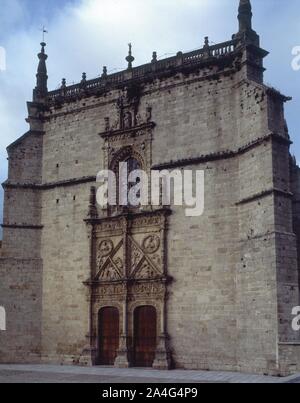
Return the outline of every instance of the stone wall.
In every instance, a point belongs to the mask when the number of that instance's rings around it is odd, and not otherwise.
[[[13,363],[28,363],[40,361],[41,351],[42,284],[43,270],[42,264],[40,243],[41,231],[41,196],[40,191],[36,189],[35,185],[41,183],[41,168],[43,135],[39,132],[29,132],[8,148],[9,162],[9,175],[5,186],[4,211],[4,221],[2,251],[0,261],[0,305],[5,307],[7,319],[7,330],[0,333],[0,362]]]
[[[291,161],[290,163],[291,175],[291,188],[294,195],[293,200],[293,230],[297,237],[297,250],[298,262],[299,284],[300,289],[300,169],[295,163]],[[300,305],[300,300],[299,303]]]
[[[65,362],[69,363],[78,362],[86,342],[86,336],[88,332],[89,314],[89,306],[86,287],[82,283],[88,279],[89,273],[89,243],[87,227],[83,220],[86,216],[89,199],[89,185],[80,185],[76,187],[62,187],[54,190],[44,191],[43,196],[43,204],[42,221],[44,228],[42,236],[42,253],[44,264],[43,287],[43,324],[42,331],[43,361],[48,362]]]
[[[42,303],[42,261],[39,259],[11,259],[0,258],[0,271],[1,275],[0,288],[0,306],[5,307],[7,322],[6,331],[0,331],[0,363],[36,363],[40,362],[41,352],[41,325]]]

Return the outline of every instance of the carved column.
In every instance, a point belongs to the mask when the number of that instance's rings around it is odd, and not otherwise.
[[[123,252],[123,256],[125,275],[125,281],[124,285],[126,289],[124,294],[123,309],[122,325],[123,331],[120,337],[120,346],[118,351],[118,355],[115,361],[115,367],[122,368],[129,368],[130,366],[129,354],[128,345],[128,288],[127,284],[128,274],[128,259],[129,261],[128,252],[128,230],[129,222],[126,216],[122,219],[123,235],[123,241],[124,245]]]
[[[153,368],[155,369],[166,370],[170,369],[171,365],[171,362],[169,346],[169,337],[166,331],[166,309],[167,291],[166,293],[165,300],[162,308],[161,315],[161,332],[158,338],[158,342],[157,346],[155,359],[153,364]]]
[[[95,328],[94,317],[94,312],[93,308],[94,304],[93,302],[94,298],[94,288],[92,284],[92,280],[94,275],[94,233],[95,231],[93,223],[88,223],[88,231],[90,235],[90,283],[86,285],[88,285],[88,289],[89,297],[88,296],[89,304],[89,327],[88,332],[86,336],[87,340],[87,344],[83,351],[79,361],[80,365],[92,366],[96,364],[98,349],[96,343],[97,337]]]
[[[161,218],[161,239],[163,240],[162,245],[162,251],[164,271],[165,280],[163,282],[164,294],[164,298],[163,305],[161,311],[161,332],[158,338],[158,342],[155,359],[153,365],[154,369],[166,370],[170,369],[171,365],[171,356],[169,348],[169,337],[167,331],[167,300],[168,298],[167,283],[167,229],[168,221],[166,215],[162,213]]]
[[[88,214],[88,219],[86,220],[90,242],[89,256],[90,272],[90,280],[88,285],[89,301],[89,327],[87,335],[87,345],[84,349],[79,361],[81,365],[91,366],[96,364],[97,357],[98,353],[97,340],[97,330],[96,328],[97,324],[94,320],[94,296],[95,290],[92,283],[95,275],[95,223],[92,221],[98,217],[96,202],[96,189],[93,185],[90,190],[90,196]]]

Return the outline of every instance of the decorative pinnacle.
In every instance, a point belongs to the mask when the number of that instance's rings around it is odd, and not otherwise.
[[[252,8],[250,0],[240,0],[238,13],[239,27],[239,32],[243,32],[252,30],[252,19],[253,15],[252,12]]]
[[[90,195],[89,206],[88,217],[92,218],[96,218],[98,216],[97,212],[96,199],[96,186],[95,188],[94,186],[90,188]]]
[[[64,89],[66,88],[66,80],[64,77],[62,80],[61,88]]]
[[[152,57],[152,61],[150,62],[155,63],[157,62],[157,52],[154,51]]]
[[[45,50],[46,44],[45,42],[41,42],[40,44],[42,48],[41,49],[41,54],[45,54]]]
[[[105,65],[103,68],[102,78],[106,78],[107,76],[107,68]]]
[[[205,48],[209,47],[209,38],[207,35],[204,39],[204,46]]]
[[[131,70],[132,68],[132,63],[133,63],[135,59],[132,55],[132,44],[130,43],[128,44],[129,48],[129,52],[127,58],[126,56],[126,60],[128,63],[128,70]]]
[[[45,98],[48,92],[47,84],[48,78],[47,72],[46,61],[48,57],[45,53],[46,42],[42,42],[41,45],[41,50],[39,54],[38,53],[39,62],[36,77],[37,80],[33,95],[34,100],[37,101],[41,100]]]

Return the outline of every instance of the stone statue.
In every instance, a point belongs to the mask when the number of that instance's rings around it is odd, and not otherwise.
[[[126,112],[124,118],[124,129],[130,129],[132,126],[132,116],[130,112]]]

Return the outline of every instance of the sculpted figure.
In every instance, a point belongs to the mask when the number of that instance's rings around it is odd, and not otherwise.
[[[124,129],[130,129],[132,126],[132,116],[130,112],[126,112],[124,118]]]

